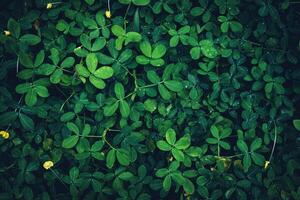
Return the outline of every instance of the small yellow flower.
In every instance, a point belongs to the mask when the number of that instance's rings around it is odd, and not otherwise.
[[[53,6],[53,4],[52,3],[48,3],[46,7],[47,9],[51,9]]]
[[[11,34],[11,32],[7,30],[5,30],[4,33],[5,36],[10,36]]]
[[[43,168],[47,170],[54,166],[54,163],[51,161],[45,161],[43,164]]]
[[[0,131],[0,135],[5,139],[8,139],[10,135],[9,132],[5,131]]]
[[[106,12],[105,10],[105,15],[107,18],[111,18],[111,12],[107,10]]]
[[[270,164],[270,161],[265,161],[264,168],[265,169],[267,169]]]

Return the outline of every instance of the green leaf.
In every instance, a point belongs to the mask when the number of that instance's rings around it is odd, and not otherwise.
[[[116,39],[115,42],[115,47],[117,50],[121,50],[122,49],[125,38],[124,37],[120,37]]]
[[[128,166],[130,164],[130,160],[129,157],[128,152],[123,149],[118,149],[116,153],[117,159],[120,164],[124,166]]]
[[[169,128],[166,132],[166,140],[170,145],[174,145],[176,141],[176,133],[174,129]]]
[[[122,4],[128,4],[132,2],[132,0],[120,0],[118,1]]]
[[[15,87],[17,88],[15,89],[18,94],[23,94],[28,92],[32,87],[33,86],[29,83],[21,83],[23,84],[19,84]]]
[[[103,142],[105,141],[99,140],[101,141],[97,141],[92,145],[91,150],[91,151],[95,152],[100,151],[103,147],[105,143]]]
[[[119,99],[123,99],[125,97],[125,93],[123,85],[121,83],[117,82],[114,87],[114,90],[117,98]]]
[[[151,57],[152,53],[152,49],[151,45],[148,41],[145,41],[141,42],[139,47],[143,54],[148,57]]]
[[[179,41],[179,37],[180,36],[176,35],[171,38],[169,43],[170,47],[176,47],[178,45]]]
[[[67,112],[63,114],[60,118],[60,119],[62,122],[66,122],[70,121],[75,117],[75,113],[73,112]]]
[[[215,138],[207,138],[206,141],[208,144],[218,144],[219,142],[219,140]]]
[[[19,38],[21,30],[20,22],[19,24],[15,19],[11,18],[9,18],[8,23],[7,25],[8,29],[15,38]]]
[[[116,150],[112,149],[108,152],[106,159],[106,166],[110,169],[112,168],[116,160]]]
[[[32,89],[28,91],[25,96],[25,103],[29,106],[34,106],[37,102],[37,93]]]
[[[168,173],[168,169],[164,168],[157,170],[155,174],[156,176],[161,178],[167,175]]]
[[[84,35],[83,33],[80,37],[80,41],[83,46],[84,47],[88,49],[89,51],[92,47],[91,41],[88,35],[84,33]],[[81,49],[80,47],[79,49]]]
[[[85,124],[83,129],[82,132],[83,137],[84,136],[88,136],[90,134],[91,130],[91,126],[89,124]]]
[[[101,67],[94,72],[94,75],[99,78],[103,79],[107,79],[112,77],[114,72],[112,67],[106,66],[102,66],[104,67]]]
[[[168,81],[164,81],[165,86],[170,90],[176,92],[180,92],[183,88],[183,86],[181,82],[174,80],[166,80]]]
[[[165,64],[165,61],[162,59],[151,59],[150,62],[150,64],[154,66],[159,67]]]
[[[63,140],[62,145],[63,148],[65,148],[69,149],[75,146],[77,143],[79,139],[79,136],[78,135],[75,135],[71,136]]]
[[[184,184],[183,185],[184,191],[188,194],[193,194],[195,191],[195,187],[193,183],[194,182],[192,182],[188,179],[186,177],[186,180]]]
[[[215,47],[214,48],[214,43],[210,40],[201,40],[199,43],[201,47],[201,50],[204,55],[205,56],[209,58],[213,58],[217,57],[218,53]]]
[[[192,157],[198,157],[202,155],[203,154],[203,150],[199,147],[191,147],[187,149],[186,148],[185,153]]]
[[[105,17],[104,17],[102,12],[100,11],[98,12],[97,12],[95,17],[96,21],[98,24],[99,25],[101,26],[105,26],[106,22]]]
[[[69,68],[73,66],[75,62],[75,59],[72,57],[67,57],[67,59],[66,57],[62,63],[61,62],[61,67],[64,68]]]
[[[66,125],[68,129],[78,135],[79,135],[79,130],[77,126],[73,123],[72,122],[68,122]]]
[[[34,123],[32,119],[31,118],[24,114],[20,113],[19,116],[20,122],[24,129],[27,130],[34,130]]]
[[[174,161],[173,160],[169,166],[169,171],[173,171],[177,170],[180,166],[180,162],[175,160]]]
[[[272,92],[273,86],[274,85],[273,82],[269,82],[271,83],[267,83],[265,86],[265,92],[266,94],[270,94]]]
[[[223,22],[221,25],[221,30],[223,33],[227,33],[229,29],[230,22]]]
[[[156,145],[160,150],[165,151],[170,151],[172,148],[168,143],[162,140],[158,141],[157,141]]]
[[[90,73],[87,68],[86,68],[81,64],[77,64],[75,67],[77,74],[84,77],[89,77]]]
[[[125,45],[126,45],[131,42],[139,42],[142,38],[142,37],[139,33],[135,32],[129,32],[126,34]]]
[[[180,185],[184,185],[186,182],[186,178],[182,176],[181,172],[177,171],[173,172],[171,175],[173,180]]]
[[[156,46],[153,51],[151,57],[155,59],[156,59],[160,58],[164,56],[166,52],[166,47],[164,45],[160,44]]]
[[[45,86],[37,85],[34,89],[36,92],[40,97],[44,97],[45,98],[49,96],[49,94],[48,90]]]
[[[64,20],[59,20],[57,24],[56,25],[56,29],[60,31],[64,31],[69,27],[68,23]]]
[[[59,50],[55,48],[51,48],[50,50],[51,54],[49,58],[51,59],[54,65],[58,65],[58,64],[60,60],[60,54]]]
[[[223,149],[228,150],[230,149],[230,144],[226,142],[222,141],[219,141],[219,144]]]
[[[45,57],[45,53],[44,50],[41,50],[36,56],[35,58],[34,65],[36,67],[40,66],[43,62]]]
[[[133,178],[135,176],[130,172],[122,172],[121,175],[120,173],[118,177],[122,180],[127,181]]]
[[[255,151],[261,147],[262,143],[262,139],[261,138],[257,138],[251,143],[250,148],[251,152]]]
[[[199,47],[194,47],[190,50],[190,54],[192,58],[192,59],[196,60],[200,58],[201,50],[201,48]]]
[[[256,165],[263,166],[265,162],[265,159],[263,155],[253,152],[251,155],[251,157],[253,161]]]
[[[140,55],[136,57],[136,61],[137,63],[142,65],[146,65],[150,63],[150,59],[142,55]]]
[[[96,54],[92,53],[89,53],[86,58],[86,63],[88,70],[92,73],[94,73],[97,67],[98,61]]]
[[[79,169],[76,167],[72,167],[69,172],[70,179],[74,181],[75,180],[78,178],[79,174]]]
[[[55,84],[59,83],[63,74],[63,71],[60,69],[56,69],[52,75],[50,77],[50,82],[54,84]]]
[[[190,26],[185,26],[181,27],[178,31],[178,34],[182,35],[187,34],[190,32]]]
[[[94,4],[95,0],[85,0],[86,3],[91,6],[92,5]]]
[[[26,34],[20,37],[20,41],[29,45],[35,45],[41,42],[41,38],[39,36],[31,34]]]
[[[90,50],[94,51],[98,51],[104,48],[106,44],[106,40],[103,38],[97,38],[94,43],[93,42],[92,49]]]
[[[147,99],[144,103],[145,110],[146,110],[152,113],[156,110],[157,106],[157,104],[156,100],[152,99]]]
[[[139,9],[137,8],[134,15],[134,21],[133,19],[134,23],[133,22],[134,26],[134,30],[135,32],[139,32],[140,30],[140,20],[139,13]]]
[[[175,147],[178,149],[182,150],[187,149],[190,145],[190,137],[186,136],[185,136],[181,138],[175,143]]]
[[[89,80],[96,88],[100,89],[104,89],[106,85],[104,81],[102,79],[98,78],[93,75],[92,74],[89,78]]]
[[[128,104],[125,100],[121,100],[120,103],[120,112],[122,116],[122,117],[127,118],[129,116],[130,112],[130,108]]]
[[[155,71],[151,70],[147,72],[147,77],[151,83],[152,82],[154,84],[155,84],[159,83],[161,79],[160,78]]]
[[[9,124],[14,122],[16,120],[18,116],[17,112],[10,111],[12,112],[6,112],[2,114],[0,114],[0,127],[3,127],[9,125]]]
[[[95,20],[91,18],[87,17],[85,17],[83,22],[84,26],[88,28],[88,29],[95,30],[93,29],[98,29],[98,26]]]
[[[20,62],[21,64],[26,67],[31,68],[33,67],[33,62],[31,57],[27,54],[21,51],[20,52],[19,56]]]
[[[171,152],[172,152],[172,154],[176,160],[180,161],[184,161],[184,155],[182,151],[178,149],[174,148],[173,148]]]
[[[214,125],[212,125],[210,129],[210,131],[215,138],[220,138],[219,132],[218,128]]]
[[[149,4],[151,0],[132,0],[133,4],[139,6],[145,6]]]
[[[113,34],[116,36],[120,36],[125,35],[126,32],[125,31],[121,26],[117,25],[113,25],[111,29]]]
[[[53,73],[56,68],[54,65],[46,64],[41,64],[43,65],[39,66],[36,72],[37,74],[41,75],[45,75],[47,76]]]
[[[105,106],[103,112],[104,116],[108,116],[108,117],[113,115],[115,113],[119,106],[119,102],[115,102],[115,103]]]
[[[237,143],[238,148],[244,153],[248,153],[248,147],[246,143],[242,140],[238,140]]]
[[[164,100],[170,100],[171,96],[170,92],[168,91],[164,85],[160,84],[158,84],[158,90],[160,94]]]
[[[172,176],[168,175],[164,178],[163,183],[163,188],[165,191],[169,191],[171,186],[171,177]]]
[[[249,154],[250,153],[246,153],[244,157],[243,158],[243,162],[244,170],[247,171],[248,171],[248,170],[251,165],[251,158]]]
[[[241,32],[243,29],[242,23],[241,25],[239,22],[235,21],[231,21],[230,23],[230,27],[233,32]]]
[[[133,55],[132,50],[128,49],[127,49],[125,50],[121,53],[121,54],[118,59],[119,59],[119,62],[123,63],[129,60]]]
[[[295,128],[299,131],[300,131],[300,119],[295,119],[294,121],[293,119],[293,124]]]

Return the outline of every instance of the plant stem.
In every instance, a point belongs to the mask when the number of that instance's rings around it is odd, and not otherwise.
[[[19,70],[19,55],[17,58],[16,71],[17,74]]]
[[[59,112],[60,110],[61,112],[64,106],[75,93],[74,90],[71,95],[67,98],[60,108]]]
[[[89,135],[85,136],[85,135],[78,134],[78,136],[82,137],[93,138],[101,138],[102,136],[93,135]]]
[[[139,87],[139,89],[147,88],[150,87],[157,86],[157,85],[162,83],[165,81],[160,81],[160,82],[153,84],[151,84],[144,86]]]
[[[110,144],[106,139],[106,135],[109,130],[109,128],[108,128],[104,130],[102,136],[102,137],[105,142],[106,144],[107,142],[107,145],[111,148],[115,150],[118,150]]]
[[[131,6],[131,1],[128,5],[128,6],[125,13],[124,20],[124,28],[126,32],[126,30],[127,26],[126,28],[127,21],[126,20],[129,10]]]
[[[55,171],[50,168],[51,172],[57,177],[67,190],[68,190],[68,188],[61,178],[57,175]]]
[[[273,121],[274,125],[274,132],[275,136],[274,134],[274,140],[271,153],[269,159],[269,161],[271,161],[274,153],[277,140],[277,126],[275,121]]]
[[[111,12],[110,7],[110,0],[108,0],[107,3],[108,7],[108,11]]]

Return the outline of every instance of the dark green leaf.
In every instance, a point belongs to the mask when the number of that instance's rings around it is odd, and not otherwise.
[[[79,136],[75,135],[71,136],[63,140],[62,147],[65,148],[69,148],[67,149],[74,147],[77,143],[79,139]]]
[[[19,116],[20,122],[24,129],[27,130],[34,130],[35,125],[32,119],[33,118],[31,118],[28,116],[24,114],[20,113]]]

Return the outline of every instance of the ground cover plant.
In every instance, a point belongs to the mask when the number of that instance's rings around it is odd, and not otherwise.
[[[300,2],[264,0],[98,0],[46,1],[42,0],[2,0],[0,4],[0,28],[3,32],[0,39],[0,199],[165,199],[259,199],[300,199],[300,142],[299,138],[300,126],[299,104],[300,82],[299,56],[300,46]]]

